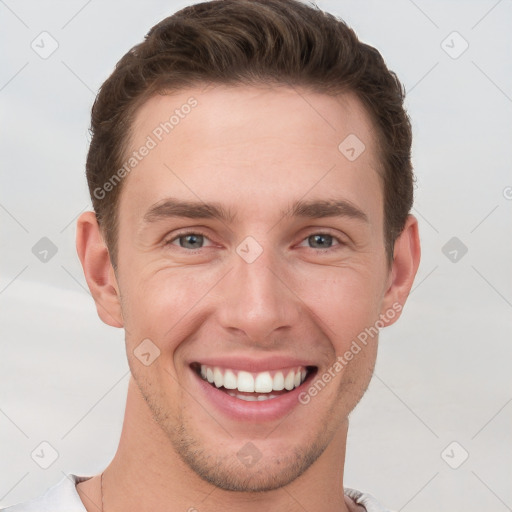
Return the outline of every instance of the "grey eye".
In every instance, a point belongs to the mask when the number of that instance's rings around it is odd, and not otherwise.
[[[333,240],[333,236],[326,234],[315,234],[308,237],[308,241],[313,248],[328,248],[332,246]]]
[[[204,242],[204,238],[203,235],[195,234],[189,234],[178,237],[180,247],[184,248],[193,249],[201,248]]]

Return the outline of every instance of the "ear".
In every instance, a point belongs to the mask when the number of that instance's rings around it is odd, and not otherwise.
[[[105,323],[114,327],[122,327],[123,323],[118,285],[110,259],[109,253],[104,241],[94,212],[88,211],[81,214],[77,222],[76,248],[89,289],[94,299],[99,317]]]
[[[402,309],[408,297],[418,269],[420,261],[421,253],[417,219],[412,215],[408,215],[403,231],[395,241],[394,250],[394,256],[386,285],[386,289],[382,304],[381,313],[381,318],[385,326],[393,324],[400,317]]]

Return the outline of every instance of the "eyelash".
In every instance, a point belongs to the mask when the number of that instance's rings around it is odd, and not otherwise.
[[[314,235],[331,236],[338,243],[332,247],[325,249],[317,248],[313,248],[309,247],[309,249],[319,252],[326,253],[336,250],[337,247],[342,247],[346,245],[346,243],[336,236],[328,232],[318,231],[320,232],[313,232],[301,240],[301,243],[308,239],[310,237]],[[177,240],[182,237],[189,235],[199,235],[211,241],[207,235],[203,232],[199,230],[192,231],[181,232],[177,234],[171,239],[163,243],[166,246],[175,244],[171,243]],[[188,249],[177,246],[179,249],[183,249],[189,253],[194,254],[205,248],[203,247],[196,249]]]

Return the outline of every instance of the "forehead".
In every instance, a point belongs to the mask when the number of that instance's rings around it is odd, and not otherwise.
[[[150,147],[129,174],[121,199],[140,215],[143,209],[168,195],[189,200],[224,201],[228,207],[243,208],[249,213],[269,211],[272,204],[279,204],[279,210],[293,196],[294,201],[306,196],[322,197],[338,194],[379,216],[382,207],[381,186],[374,126],[361,103],[351,93],[333,97],[289,87],[272,88],[243,86],[216,86],[207,88],[193,88],[170,94],[153,96],[138,109],[131,130],[129,155],[145,146]]]

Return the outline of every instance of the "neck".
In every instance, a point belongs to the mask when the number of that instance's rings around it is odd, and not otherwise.
[[[344,512],[348,511],[343,494],[343,467],[345,456],[347,425],[342,426],[324,452],[306,472],[285,487],[273,491],[256,493],[235,492],[222,490],[203,480],[183,462],[162,430],[153,418],[134,381],[130,379],[124,424],[117,453],[103,474],[104,512],[115,512],[121,510],[151,510],[155,512],[166,512],[170,509],[205,512],[221,510],[228,512],[242,509],[248,512],[259,512],[263,509],[269,512],[286,510],[291,512],[307,510],[311,512],[321,511]]]

